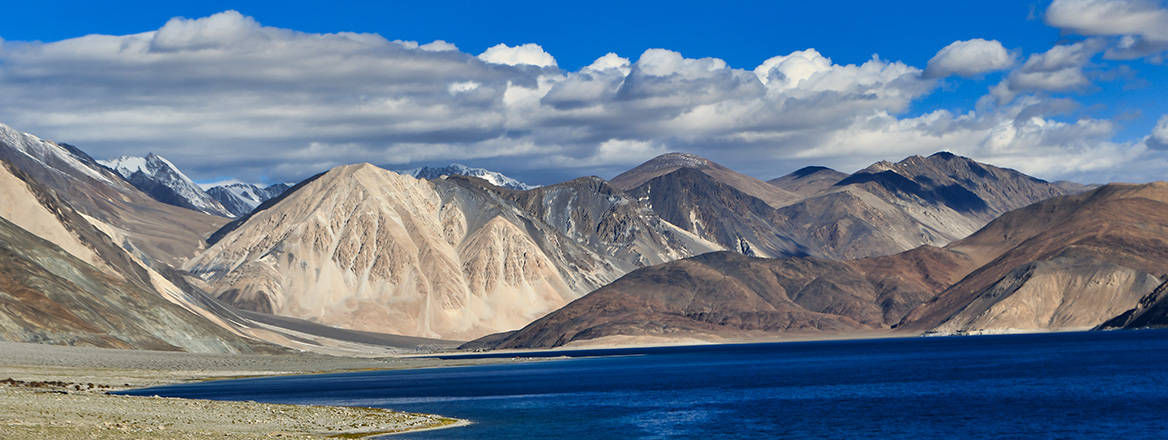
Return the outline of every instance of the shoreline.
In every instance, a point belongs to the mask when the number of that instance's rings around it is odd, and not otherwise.
[[[120,395],[111,392],[198,381],[297,374],[325,374],[358,371],[506,363],[508,359],[460,360],[381,358],[346,358],[309,354],[254,355],[250,354],[202,354],[109,349],[0,342],[0,431],[15,438],[81,438],[114,439],[132,437],[175,439],[229,438],[238,439],[282,439],[367,438],[427,430],[457,428],[473,422],[439,415],[413,413],[377,408],[259,403],[251,401],[224,401]]]
[[[718,340],[687,338],[654,338],[653,340],[629,343],[619,342],[605,338],[575,341],[566,345],[548,348],[513,348],[477,351],[447,351],[424,354],[406,354],[402,358],[432,358],[450,361],[463,360],[513,360],[528,361],[549,360],[574,357],[569,355],[553,356],[554,354],[598,350],[627,350],[728,345],[807,343],[818,342],[835,342],[965,337],[1084,333],[1123,331],[1155,330],[1154,328],[1140,329],[1111,329],[1097,330],[1094,326],[1058,329],[1022,329],[980,330],[936,333],[912,331],[880,331],[845,334],[818,334],[730,338]],[[524,357],[525,354],[539,354],[547,356]]]

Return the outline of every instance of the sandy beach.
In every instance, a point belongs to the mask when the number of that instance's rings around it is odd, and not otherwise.
[[[135,350],[121,350],[0,342],[0,431],[5,439],[77,438],[88,439],[155,438],[168,439],[355,438],[406,431],[452,427],[469,422],[437,415],[406,413],[380,409],[291,405],[109,395],[109,391],[181,382],[253,376],[448,366],[510,362],[506,359],[441,360],[424,358],[350,358],[305,354],[271,355],[221,355]]]

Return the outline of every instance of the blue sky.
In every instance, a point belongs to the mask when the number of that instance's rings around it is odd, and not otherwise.
[[[945,149],[1047,177],[1092,181],[1132,178],[1131,160],[1142,165],[1138,180],[1154,179],[1164,164],[1158,150],[1143,144],[1168,110],[1161,42],[1153,28],[1163,1],[1066,0],[1062,19],[1048,17],[1049,1],[968,2],[619,2],[599,1],[567,5],[544,2],[192,2],[184,4],[132,1],[111,7],[91,2],[26,2],[7,5],[0,19],[0,87],[20,88],[19,96],[0,100],[0,122],[50,138],[77,143],[98,157],[159,151],[202,180],[236,177],[246,180],[294,180],[347,160],[368,160],[393,169],[455,161],[495,168],[541,184],[589,173],[608,177],[660,151],[685,149],[766,179],[808,164],[825,164],[849,172],[871,161]],[[156,77],[181,77],[188,69],[164,69],[200,58],[201,45],[170,50],[146,64],[123,51],[104,53],[100,65],[82,49],[45,55],[63,40],[94,45],[93,39],[69,40],[93,34],[122,38],[163,28],[174,17],[188,17],[192,33],[208,18],[229,10],[239,13],[228,25],[248,28],[213,42],[231,50],[283,38],[258,27],[313,35],[346,32],[375,34],[390,40],[450,42],[465,59],[454,63],[476,63],[474,73],[434,71],[450,84],[474,84],[475,101],[464,100],[471,94],[420,94],[415,87],[385,86],[396,77],[415,85],[421,79],[390,73],[378,80],[329,72],[291,83],[282,72],[269,88],[256,86],[256,101],[320,87],[330,81],[375,81],[360,93],[323,89],[303,98],[346,108],[379,96],[398,104],[432,110],[435,120],[415,120],[399,131],[368,128],[396,121],[397,113],[380,111],[337,121],[333,110],[276,119],[277,110],[304,102],[258,107],[235,120],[252,120],[256,127],[320,126],[327,136],[304,130],[292,135],[224,135],[213,130],[232,125],[199,117],[223,113],[197,99],[222,93],[240,94],[207,85],[265,80],[238,75],[242,57],[220,56],[222,75],[159,82],[153,90],[143,83],[84,72],[96,68],[118,72],[135,65]],[[683,61],[661,61],[673,67],[706,57],[724,60],[726,75],[697,77],[655,84],[642,104],[596,96],[595,113],[560,107],[520,111],[503,100],[507,91],[540,90],[536,83],[567,89],[594,61],[612,51],[637,72],[648,49],[675,51]],[[772,102],[744,102],[742,86],[718,81],[757,69],[765,60],[810,48],[832,63],[822,74],[852,75],[831,87],[771,89]],[[985,109],[994,86],[1003,84],[1036,53],[1091,41],[1093,54],[1070,69],[1083,74],[1089,83],[1054,90],[1031,81]],[[998,43],[1012,56],[1012,63],[972,74],[918,79],[937,53],[951,43],[978,38]],[[774,112],[774,117],[685,132],[695,122],[676,118],[703,108],[717,112]],[[509,50],[531,42],[555,61],[537,71],[516,61],[491,62],[481,54],[500,43]],[[343,48],[355,64],[434,62],[422,55],[387,53],[375,45]],[[1114,16],[1099,16],[1099,3],[1151,18],[1153,24],[1131,29],[1108,27]],[[1003,121],[1038,111],[1037,132],[1002,143]],[[1123,60],[1107,59],[1124,35],[1136,35],[1153,48]],[[843,68],[871,61],[876,54],[885,70],[871,79]],[[302,61],[323,49],[315,46],[288,55],[290,69],[313,70]],[[835,112],[820,119],[787,123],[803,114],[832,105]],[[955,118],[977,111],[958,124],[927,117],[940,109]],[[448,113],[479,115],[444,126]],[[625,113],[625,125],[595,115]],[[175,85],[196,84],[188,97],[174,91]],[[666,95],[677,100],[668,107],[660,103]],[[340,134],[348,126],[363,136]],[[173,119],[189,117],[189,129]],[[173,112],[171,119],[159,120],[158,113]],[[1101,165],[1100,157],[1123,157]],[[256,154],[240,154],[240,144]],[[630,85],[623,75],[616,84]]]

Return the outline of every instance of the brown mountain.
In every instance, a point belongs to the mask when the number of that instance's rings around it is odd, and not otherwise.
[[[965,237],[1004,212],[1074,190],[1070,185],[1055,185],[1012,170],[995,167],[944,152],[925,157],[913,156],[896,163],[880,162],[850,175],[822,167],[808,167],[772,181],[769,185],[782,191],[782,198],[757,189],[752,180],[705,159],[693,155],[673,153],[657,157],[613,179],[613,187],[622,188],[651,207],[662,218],[687,231],[730,250],[761,257],[805,255],[834,259],[849,259],[893,254],[922,245],[942,246]]]
[[[1160,277],[1168,271],[1168,182],[1139,185],[1111,184],[1087,193],[1048,200],[1004,215],[973,236],[953,244],[948,248],[992,260],[943,292],[933,301],[922,306],[905,318],[903,327],[907,330],[932,330],[945,333],[1020,330],[1089,329],[1134,307],[1138,301],[1161,283]]]
[[[496,187],[481,179],[458,176],[428,180],[416,179],[367,164],[340,166],[301,184],[214,235],[216,242],[184,267],[207,282],[215,296],[240,308],[299,318],[348,329],[451,339],[468,338],[520,326],[636,268],[711,251],[717,247],[656,217],[648,209],[598,179],[587,178],[527,191],[517,191]]]
[[[1091,328],[1137,306],[1143,297],[1149,310],[1162,299],[1149,295],[1161,282],[1160,275],[1168,271],[1168,182],[1143,185],[1110,185],[1082,194],[1055,198],[1004,214],[973,235],[942,248],[925,246],[895,255],[837,262],[811,258],[756,259],[730,253],[715,253],[638,270],[510,334],[496,335],[466,346],[470,348],[550,347],[572,343],[632,340],[639,338],[684,338],[708,340],[816,336],[937,332],[952,333],[1066,330]]]
[[[781,207],[803,197],[757,179],[737,172],[707,159],[689,153],[667,153],[650,160],[613,178],[610,183],[615,188],[627,191],[636,188],[657,177],[668,174],[680,169],[694,169],[710,176],[716,181],[763,201],[773,207]]]
[[[631,196],[644,203],[661,218],[684,230],[729,249],[746,255],[769,257],[804,255],[818,251],[805,249],[798,243],[787,237],[786,228],[773,206],[730,185],[726,184],[698,169],[692,168],[680,168],[665,174],[655,177],[628,191]]]
[[[779,209],[774,223],[783,226],[781,233],[811,250],[811,255],[843,259],[893,254],[922,245],[942,246],[967,236],[1004,212],[1052,197],[1070,193],[1066,189],[1015,171],[979,163],[970,159],[943,152],[926,157],[913,156],[896,163],[879,162],[842,179],[815,195]]]
[[[840,181],[848,177],[848,174],[840,172],[830,168],[819,166],[808,166],[781,177],[770,180],[768,183],[795,194],[805,197],[810,197],[818,194],[830,188]]]
[[[1140,300],[1136,306],[1120,315],[1105,322],[1096,328],[1103,330],[1118,329],[1130,329],[1163,328],[1168,327],[1168,280]]]

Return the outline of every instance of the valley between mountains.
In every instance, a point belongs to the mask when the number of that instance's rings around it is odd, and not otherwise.
[[[764,182],[689,153],[658,156],[609,180],[592,176],[536,187],[496,172],[459,165],[394,172],[369,164],[340,165],[297,183],[258,184],[236,181],[200,187],[171,162],[157,155],[96,161],[80,149],[0,125],[0,338],[5,341],[217,353],[271,353],[289,350],[368,355],[456,349],[506,349],[593,345],[1053,331],[1164,326],[1168,323],[1165,305],[1168,277],[1168,183],[1087,185],[1046,181],[946,152],[876,163],[852,173],[812,166]]]

